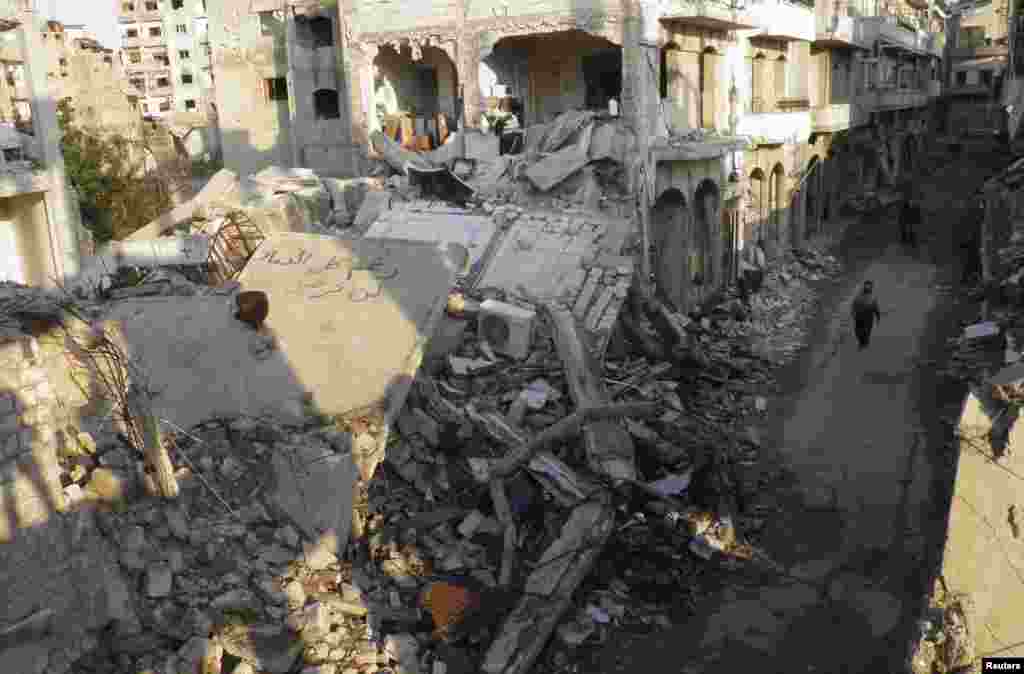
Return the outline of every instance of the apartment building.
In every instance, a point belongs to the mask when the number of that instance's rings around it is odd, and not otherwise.
[[[207,114],[213,99],[213,75],[211,67],[206,4],[204,0],[118,0],[116,5],[121,39],[120,52],[123,66],[133,88],[142,94],[141,105],[144,116],[154,119],[168,118],[174,113]]]
[[[210,36],[214,46],[213,69],[217,83],[216,97],[225,166],[245,174],[271,164],[310,167],[325,175],[347,176],[356,175],[363,149],[352,143],[346,79],[347,69],[337,9],[329,9],[320,2],[287,2],[283,0],[225,0],[210,5]]]
[[[989,134],[1003,129],[1006,121],[1002,101],[1002,91],[1009,59],[1009,0],[972,0],[959,3],[950,12],[948,29],[947,58],[948,68],[946,94],[943,101],[942,116],[945,121],[944,130],[949,135]]]
[[[0,40],[5,65],[16,64],[21,75],[14,88],[29,104],[30,114],[22,128],[30,133],[21,133],[10,123],[0,125],[0,272],[0,280],[43,286],[51,286],[74,277],[79,271],[82,229],[76,201],[66,181],[59,142],[60,136],[56,115],[56,101],[47,74],[50,61],[43,36],[51,33],[52,26],[32,12],[30,4],[23,0],[0,1]]]

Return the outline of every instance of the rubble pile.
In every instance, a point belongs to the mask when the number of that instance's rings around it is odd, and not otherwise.
[[[635,137],[618,117],[586,111],[568,111],[547,124],[534,125],[524,130],[521,151],[516,154],[499,154],[499,136],[468,129],[454,133],[443,146],[429,153],[417,153],[402,149],[384,134],[374,135],[374,146],[399,175],[389,179],[389,184],[401,194],[408,190],[407,164],[426,168],[445,168],[473,189],[478,199],[529,206],[545,206],[553,208],[581,205],[589,210],[628,215],[634,208],[630,195],[627,159],[635,145]]]

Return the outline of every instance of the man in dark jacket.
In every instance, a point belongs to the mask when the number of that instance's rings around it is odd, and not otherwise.
[[[899,220],[901,231],[901,242],[912,247],[916,247],[917,239],[917,227],[922,223],[922,216],[920,207],[915,198],[908,198],[903,204],[900,215]]]
[[[859,350],[862,350],[868,346],[873,328],[876,321],[880,321],[881,315],[877,301],[873,294],[873,281],[865,281],[861,292],[854,301],[851,308],[851,314],[855,327],[855,332],[859,345]]]

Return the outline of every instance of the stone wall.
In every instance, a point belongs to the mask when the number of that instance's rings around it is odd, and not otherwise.
[[[58,449],[78,435],[67,430],[68,415],[62,414],[51,370],[67,371],[56,350],[50,351],[31,335],[0,341],[0,570],[0,596],[5,597],[0,609],[0,652],[4,670],[24,674],[63,674],[77,658],[96,647],[96,632],[115,620],[129,632],[137,626],[133,605],[107,540],[97,529],[92,509],[75,506],[75,488],[62,489]]]
[[[0,342],[0,460],[3,466],[2,487],[6,497],[0,505],[0,542],[9,542],[14,538],[15,528],[30,527],[45,523],[53,512],[63,509],[63,493],[61,489],[54,439],[53,391],[41,361],[41,352],[38,342],[32,336]]]

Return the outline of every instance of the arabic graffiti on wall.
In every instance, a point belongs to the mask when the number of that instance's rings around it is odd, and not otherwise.
[[[363,260],[358,260],[351,257],[334,255],[325,262],[314,262],[314,255],[304,249],[288,256],[282,256],[276,248],[260,253],[255,259],[266,264],[284,267],[305,266],[303,277],[285,291],[290,294],[303,297],[308,300],[317,300],[335,296],[346,296],[349,301],[357,303],[375,300],[381,297],[385,282],[399,277],[399,270],[389,259],[388,250]]]

